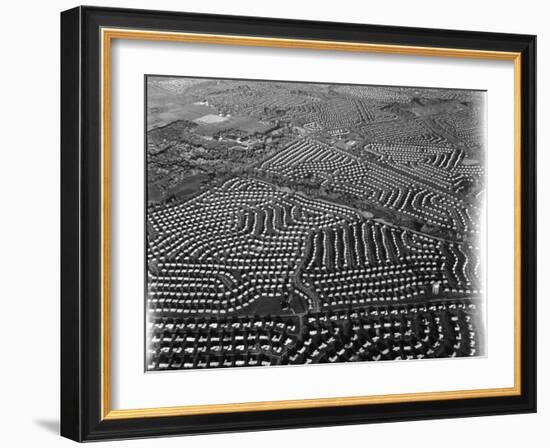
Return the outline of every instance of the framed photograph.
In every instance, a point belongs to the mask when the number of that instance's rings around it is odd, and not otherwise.
[[[536,412],[536,321],[535,36],[88,7],[79,7],[61,13],[61,234],[62,238],[61,434],[76,441]]]

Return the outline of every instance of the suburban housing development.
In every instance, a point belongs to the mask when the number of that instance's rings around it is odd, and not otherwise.
[[[484,254],[481,246],[485,208],[485,91],[154,76],[146,77],[146,173],[147,185],[146,252],[147,370],[163,370],[236,367],[479,356],[484,354]]]

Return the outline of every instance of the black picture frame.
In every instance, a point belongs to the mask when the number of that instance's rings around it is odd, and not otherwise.
[[[535,412],[536,408],[536,142],[536,36],[526,35],[290,20],[92,7],[78,7],[61,13],[61,436],[81,441],[305,427]],[[435,400],[431,401],[206,414],[198,415],[102,419],[101,332],[101,182],[100,121],[101,109],[100,31],[102,27],[327,41],[354,42],[440,48],[512,52],[521,53],[521,240],[521,300],[520,305],[521,351],[520,355],[521,393],[513,396]]]

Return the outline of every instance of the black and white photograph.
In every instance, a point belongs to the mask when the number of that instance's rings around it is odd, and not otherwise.
[[[138,0],[131,4],[43,6],[31,18],[30,32],[8,42],[30,44],[13,55],[24,70],[4,71],[23,82],[4,82],[8,102],[4,109],[13,118],[4,154],[20,159],[7,169],[6,241],[15,250],[8,256],[7,333],[16,363],[10,363],[7,407],[12,439],[46,446],[45,431],[79,442],[155,438],[155,444],[172,446],[188,435],[200,446],[341,446],[366,440],[373,445],[462,447],[476,442],[507,448],[536,443],[544,433],[546,389],[539,387],[544,360],[540,334],[545,275],[542,256],[550,238],[544,229],[545,151],[540,152],[539,110],[540,40],[545,25],[541,8],[529,3],[499,8],[466,0],[452,9],[420,6],[403,0],[362,5],[349,1],[310,4],[284,0],[275,4],[247,1],[170,4],[162,0],[154,8]],[[36,311],[34,320],[11,305],[13,300]],[[60,305],[44,300],[48,280]],[[8,13],[7,30],[27,15]],[[35,421],[20,419],[24,406],[36,415]],[[30,104],[46,111],[30,118]],[[48,36],[56,57],[45,51]],[[28,102],[23,91],[42,100]],[[46,216],[55,215],[48,229]]]
[[[476,90],[146,75],[145,79],[146,167],[146,283],[145,287],[146,327],[145,355],[147,371],[228,368],[485,356],[485,258],[484,239],[486,184],[486,91]]]

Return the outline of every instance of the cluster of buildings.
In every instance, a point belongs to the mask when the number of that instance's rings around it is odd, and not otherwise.
[[[374,307],[343,311],[328,311],[300,316],[243,316],[216,318],[210,317],[181,318],[155,317],[149,324],[150,343],[147,360],[149,370],[195,369],[200,368],[243,367],[363,361],[400,360],[431,358],[473,356],[481,354],[476,305],[455,301],[435,302],[428,305],[409,305]]]
[[[154,131],[163,137],[163,153],[149,152],[164,175],[177,179],[177,193],[150,204],[147,213],[147,363],[150,370],[217,368],[472,356],[483,354],[483,270],[478,240],[481,232],[485,178],[483,154],[483,102],[480,92],[371,86],[355,86],[258,81],[198,80],[167,82],[167,91],[196,100],[194,105],[216,110],[196,119],[190,132],[188,122]]]

